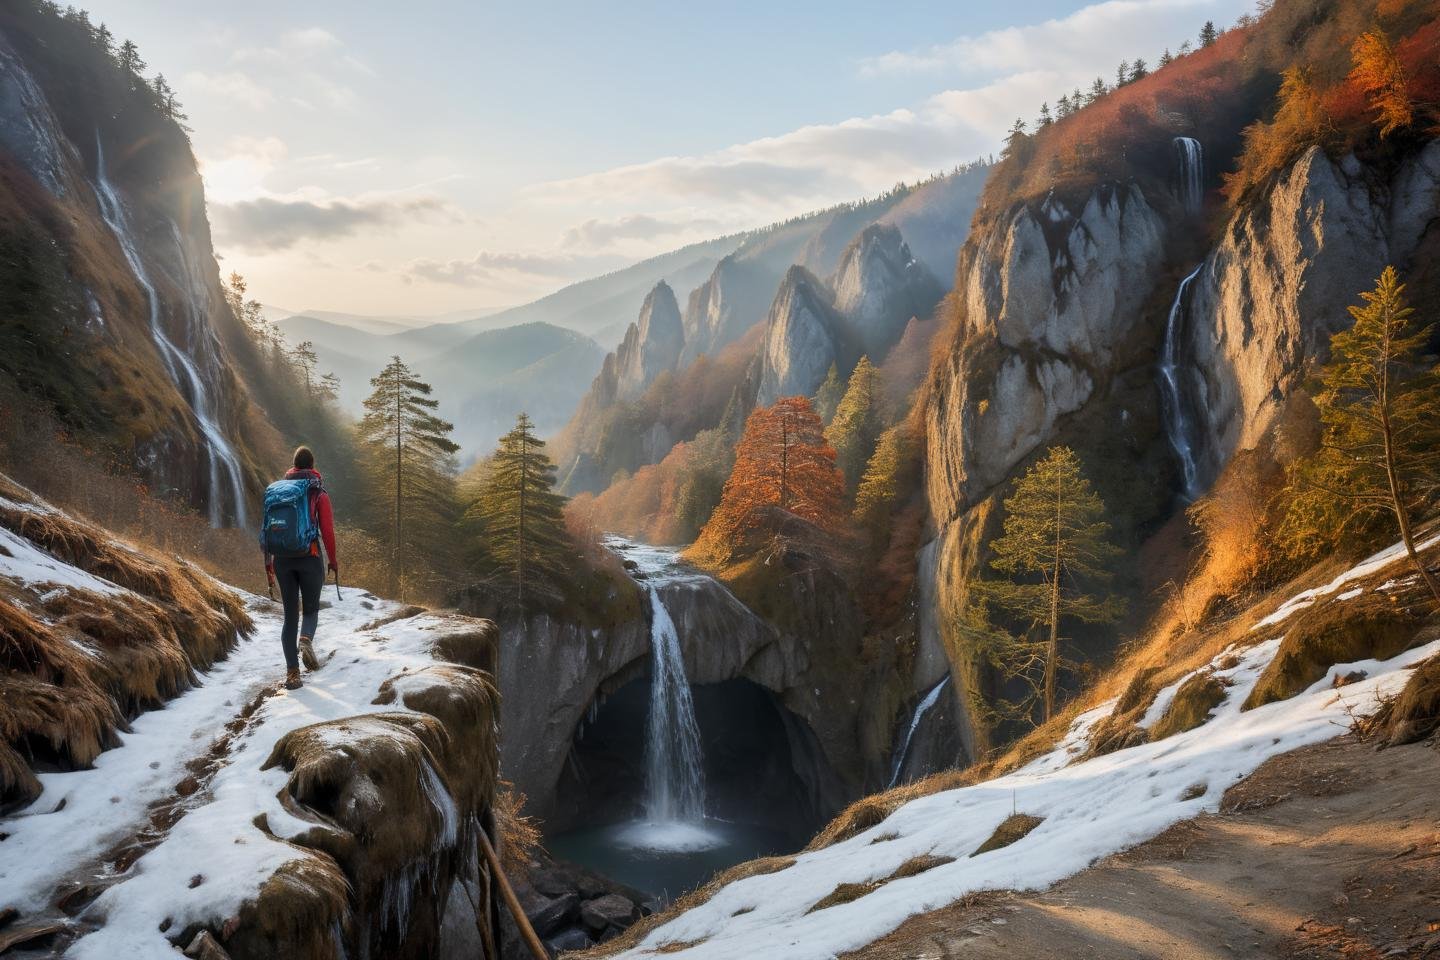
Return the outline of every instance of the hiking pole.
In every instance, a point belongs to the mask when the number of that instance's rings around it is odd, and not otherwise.
[[[548,954],[541,943],[503,872],[503,867],[484,829],[478,831],[481,850],[500,889],[504,900],[511,913],[522,940],[536,960],[548,960]]]
[[[338,568],[333,568],[334,579],[334,583],[337,593],[337,601],[343,602],[343,597],[340,590],[340,586],[338,580]]]

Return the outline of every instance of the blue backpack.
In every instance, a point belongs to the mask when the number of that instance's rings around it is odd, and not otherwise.
[[[310,506],[310,492],[320,484],[312,478],[281,479],[269,485],[265,491],[263,515],[259,539],[263,552],[278,557],[299,557],[308,555],[319,534]]]

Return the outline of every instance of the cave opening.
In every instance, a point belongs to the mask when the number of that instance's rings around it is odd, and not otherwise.
[[[646,775],[646,728],[651,696],[650,678],[642,675],[597,702],[574,735],[570,757],[558,786],[557,815],[551,819],[548,842],[551,852],[666,899],[693,888],[727,866],[756,857],[794,852],[806,843],[826,818],[818,790],[825,773],[817,741],[805,722],[782,705],[772,692],[744,678],[690,687],[702,747],[705,788],[705,829],[720,838],[712,848],[664,852],[627,849],[623,831],[645,817]]]

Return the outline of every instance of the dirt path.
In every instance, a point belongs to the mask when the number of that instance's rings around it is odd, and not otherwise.
[[[1440,957],[1440,748],[1424,744],[1378,752],[1348,736],[1276,758],[1227,793],[1221,813],[1181,823],[1145,844],[1108,859],[1041,894],[987,893],[909,921],[889,936],[846,957],[852,960],[1015,960],[1080,960],[1284,958],[1295,960]]]

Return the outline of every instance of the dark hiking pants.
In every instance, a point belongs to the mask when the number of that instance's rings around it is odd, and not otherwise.
[[[324,581],[325,567],[320,556],[304,556],[295,558],[277,557],[274,562],[276,578],[279,584],[284,611],[284,620],[281,638],[287,668],[296,671],[299,667],[297,635],[313,638],[317,625],[320,596]],[[303,624],[300,618],[303,606]]]

